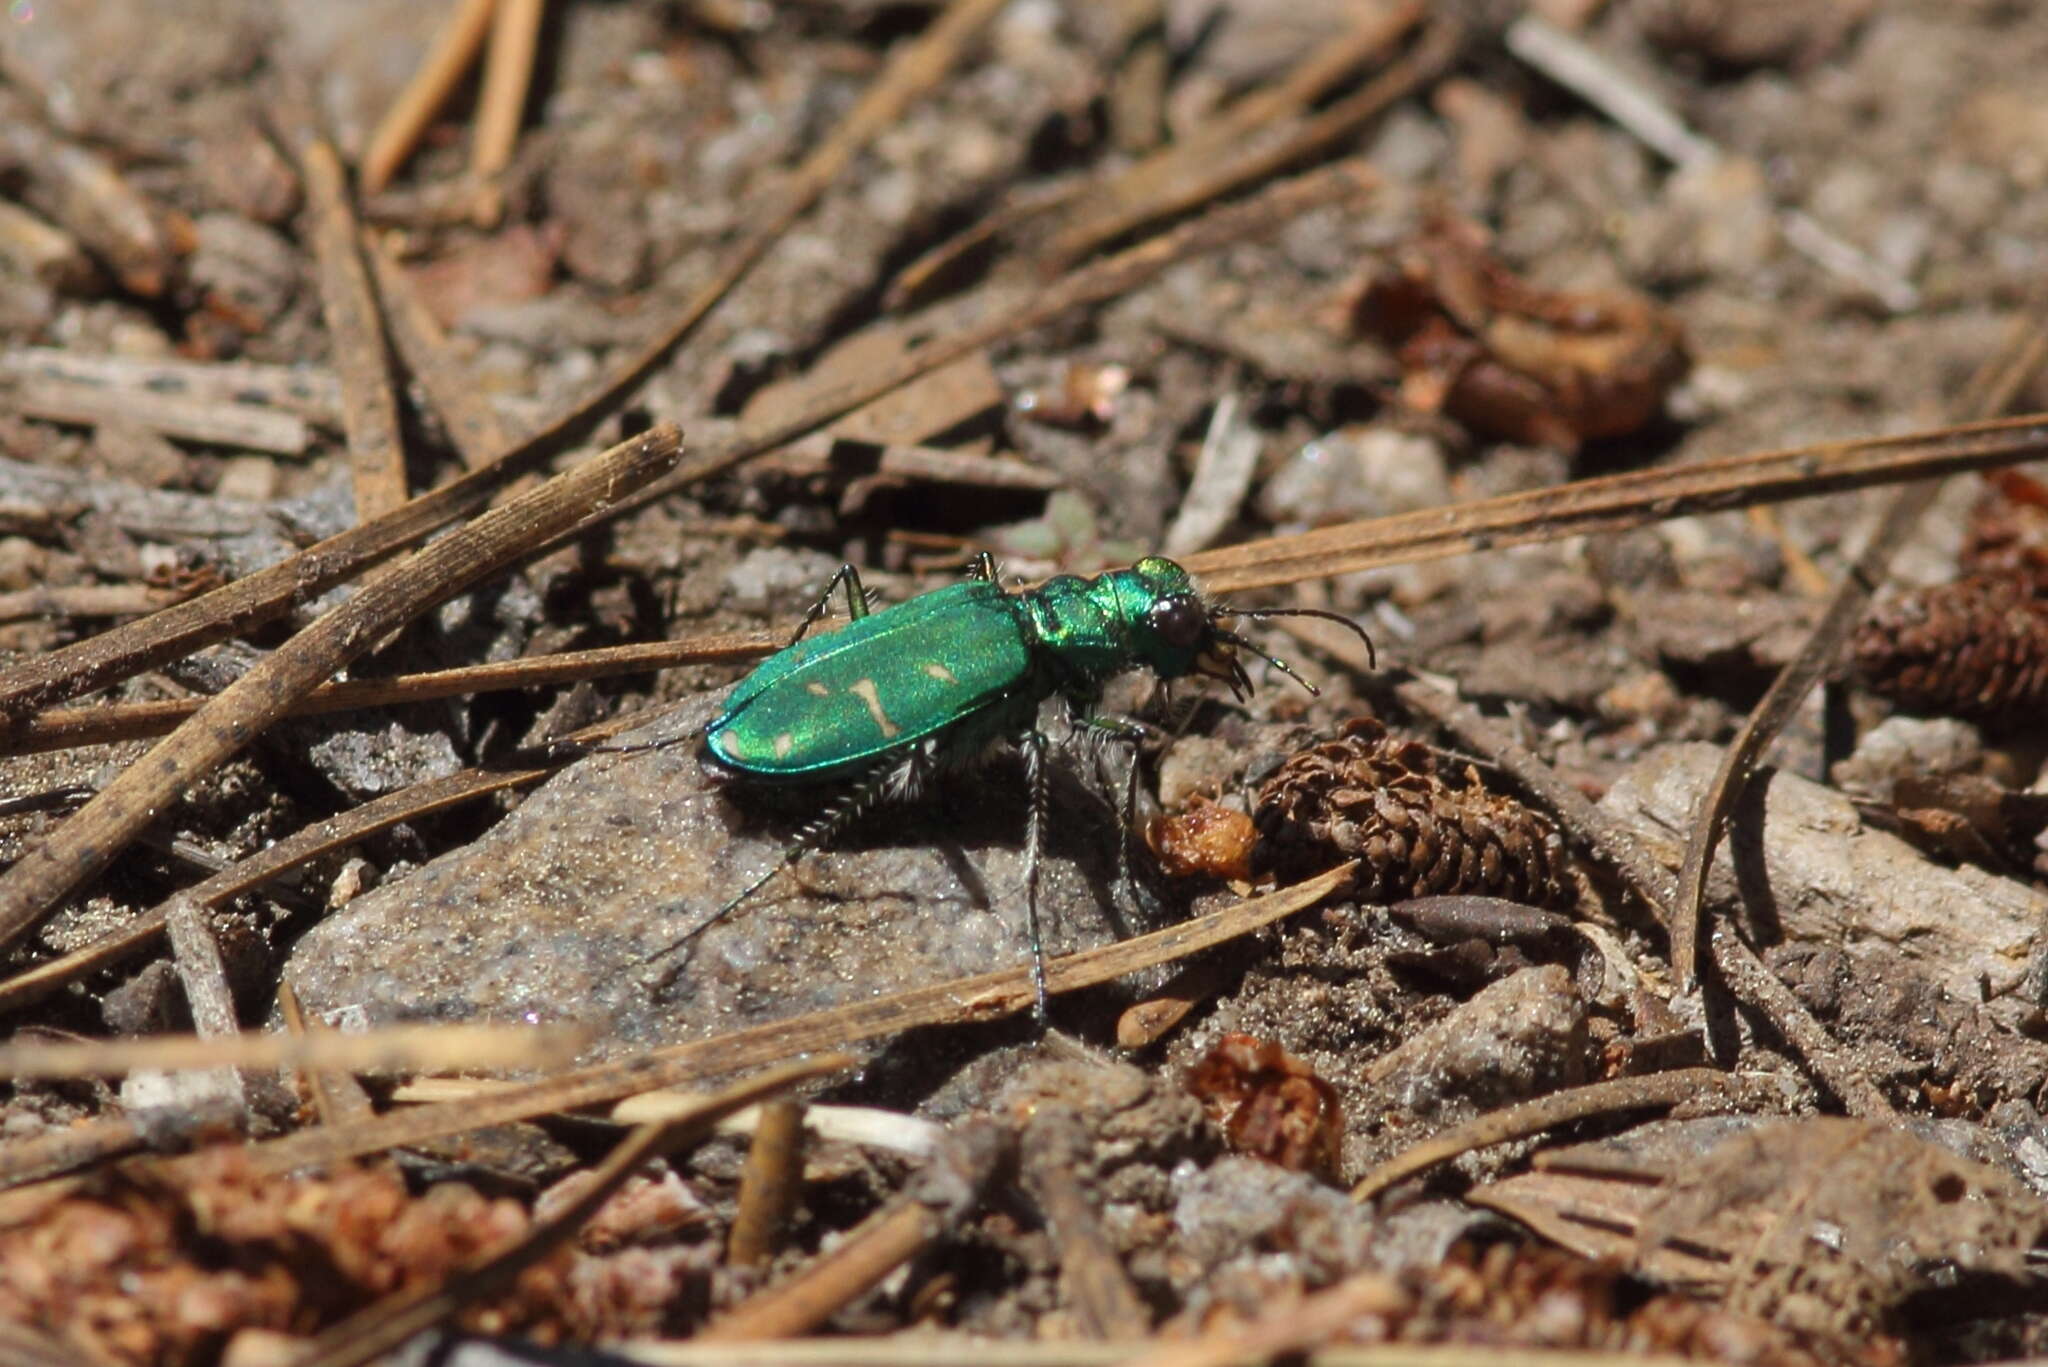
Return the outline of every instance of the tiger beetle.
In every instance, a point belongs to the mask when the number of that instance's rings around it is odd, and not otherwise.
[[[1118,847],[1124,876],[1136,796],[1136,749],[1147,729],[1133,722],[1091,714],[1107,680],[1143,667],[1165,682],[1193,675],[1221,680],[1241,702],[1253,685],[1235,650],[1248,650],[1316,694],[1293,668],[1230,629],[1234,619],[1304,616],[1331,619],[1367,637],[1357,624],[1335,613],[1308,608],[1235,610],[1205,601],[1183,566],[1157,555],[1093,578],[1060,575],[1031,590],[1004,591],[992,556],[983,551],[972,561],[967,579],[873,612],[856,567],[846,563],[834,574],[787,646],[761,663],[731,691],[720,714],[701,731],[708,766],[729,778],[772,785],[845,785],[838,796],[800,830],[776,863],[653,959],[686,947],[804,853],[824,846],[875,803],[920,792],[935,773],[970,760],[1001,740],[1016,743],[1024,756],[1028,789],[1025,889],[1037,1015],[1045,1017],[1047,993],[1037,900],[1042,831],[1048,805],[1048,735],[1038,726],[1041,704],[1057,696],[1082,732],[1131,748]],[[850,622],[836,633],[805,640],[842,588]]]

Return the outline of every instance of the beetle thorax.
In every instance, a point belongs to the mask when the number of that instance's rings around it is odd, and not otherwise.
[[[1208,622],[1207,609],[1178,565],[1154,557],[1128,569],[1108,572],[1092,580],[1060,575],[1024,597],[1039,651],[1062,674],[1090,684],[1130,669],[1146,668],[1163,678],[1178,678],[1195,671],[1202,652],[1218,648]]]

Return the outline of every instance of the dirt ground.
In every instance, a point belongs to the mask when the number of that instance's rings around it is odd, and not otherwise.
[[[2048,10],[2007,0],[1122,0],[1100,5],[719,0],[353,4],[16,0],[0,18],[0,801],[0,1311],[31,1362],[368,1361],[401,1303],[440,1291],[408,1352],[508,1335],[562,1362],[698,1362],[693,1342],[831,1334],[880,1361],[966,1361],[976,1334],[1121,1360],[1243,1341],[1246,1358],[1393,1344],[1803,1362],[1977,1362],[2042,1353],[2048,1313],[2033,1253],[2048,1227],[2048,486],[2039,431],[1946,427],[2048,408],[2040,282],[2048,246]],[[1030,784],[1015,746],[945,743],[920,792],[738,782],[699,761],[725,692],[850,563],[880,608],[950,583],[985,549],[1012,590],[1169,554],[1230,605],[1324,613],[1229,620],[1249,688],[1134,669],[1102,691],[1052,686],[1045,850],[1032,877]],[[1813,640],[1827,647],[1707,870],[1698,984],[1672,936],[1682,859],[1726,746]],[[548,527],[540,480],[607,449],[622,471],[659,455],[680,427],[681,473],[626,476]],[[523,1029],[510,1054],[316,1052],[420,1023]],[[496,18],[407,139],[389,131],[460,10]],[[510,498],[513,544],[490,571],[392,608],[389,584],[423,585]],[[1928,474],[1873,604],[1828,614],[1909,479]],[[307,1058],[119,1053],[154,1036],[300,1038]],[[626,1135],[658,1147],[596,1211],[574,1209]],[[869,809],[719,917],[827,811]],[[309,714],[294,700],[325,679],[401,681]],[[548,678],[419,677],[584,652]],[[718,1091],[803,1057],[820,1072],[762,1083],[803,1110]],[[1034,1014],[1029,882],[1054,992]],[[1093,712],[1145,723],[1132,747],[1073,724]],[[915,640],[943,666],[964,619]],[[448,515],[379,536],[446,489]],[[636,1130],[712,1097],[675,1135]]]

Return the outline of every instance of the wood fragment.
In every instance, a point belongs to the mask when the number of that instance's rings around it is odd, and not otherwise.
[[[0,593],[0,622],[40,619],[55,620],[131,616],[152,612],[190,596],[144,584],[80,584],[39,587]]]
[[[1142,1339],[1151,1329],[1152,1319],[1101,1224],[1097,1211],[1100,1198],[1092,1197],[1079,1176],[1089,1165],[1089,1138],[1078,1116],[1068,1106],[1054,1105],[1036,1109],[1018,1144],[1020,1179],[1044,1216],[1056,1246],[1061,1291],[1082,1336],[1104,1340]]]
[[[62,293],[81,294],[91,291],[100,274],[75,237],[12,201],[0,199],[0,256],[19,273]]]
[[[768,631],[735,633],[570,652],[386,678],[362,678],[320,685],[283,714],[289,717],[318,715],[529,687],[542,687],[658,670],[688,664],[747,662],[772,652],[788,639],[788,631],[773,627]],[[204,705],[205,698],[178,698],[53,709],[36,717],[15,732],[0,735],[0,754],[16,754],[128,740],[168,733]],[[1,618],[9,596],[0,594]]]
[[[1625,1077],[1555,1092],[1481,1115],[1412,1146],[1372,1170],[1351,1189],[1352,1200],[1364,1202],[1404,1180],[1475,1149],[1532,1135],[1571,1121],[1618,1112],[1668,1106],[1727,1095],[1731,1081],[1729,1075],[1708,1067],[1637,1077]]]
[[[592,1182],[552,1216],[538,1221],[510,1245],[438,1286],[404,1290],[382,1299],[322,1333],[296,1367],[355,1367],[395,1348],[406,1339],[509,1285],[517,1276],[564,1244],[644,1165],[698,1141],[722,1116],[810,1079],[854,1064],[852,1058],[829,1054],[819,1058],[784,1065],[708,1096],[689,1114],[639,1128],[618,1145],[594,1173]]]
[[[590,1028],[570,1021],[543,1025],[449,1025],[393,1026],[361,1034],[333,1032],[301,1037],[272,1033],[234,1033],[143,1037],[74,1042],[17,1039],[0,1044],[0,1074],[14,1079],[113,1076],[142,1069],[171,1070],[234,1068],[326,1067],[373,1074],[497,1067],[510,1068],[547,1067],[572,1058],[591,1041]]]
[[[804,1108],[795,1101],[781,1099],[762,1103],[741,1177],[733,1225],[728,1236],[727,1263],[737,1267],[758,1267],[771,1261],[782,1245],[786,1225],[802,1189],[804,1154]]]
[[[362,1119],[374,1114],[374,1107],[367,1092],[352,1074],[343,1069],[308,1064],[297,1070],[312,1098],[320,1124],[330,1124]],[[328,1026],[317,1020],[310,1020],[305,1016],[295,989],[288,978],[277,983],[277,1004],[287,1032],[295,1041],[328,1032]]]
[[[829,429],[832,436],[887,447],[921,443],[1001,407],[1008,397],[985,353],[977,352],[931,370],[841,417]],[[802,376],[764,386],[749,400],[741,414],[743,423],[787,408],[796,394],[836,386],[902,359],[913,347],[914,329],[884,322],[863,330],[821,356]]]
[[[0,1189],[11,1188],[100,1164],[147,1148],[149,1141],[143,1118],[133,1112],[108,1114],[26,1137],[13,1137],[0,1150]]]
[[[0,508],[5,508],[7,519],[31,535],[38,524],[50,525],[56,533],[88,509],[103,515],[121,530],[148,540],[207,539],[243,536],[275,528],[272,520],[259,505],[218,495],[204,496],[177,490],[153,489],[95,473],[0,458]],[[38,663],[48,656],[32,656]]]
[[[1147,1047],[1171,1032],[1199,1005],[1222,990],[1226,973],[1221,966],[1205,959],[1185,966],[1146,999],[1132,1005],[1119,1016],[1116,1031],[1118,1047],[1133,1051]]]
[[[1590,45],[1538,15],[1524,15],[1506,29],[1502,39],[1509,53],[1550,79],[1583,98],[1635,138],[1676,166],[1684,167],[1718,159],[1722,152],[1712,141],[1696,133],[1650,89],[1624,74]]]
[[[304,455],[312,441],[306,420],[297,415],[251,404],[195,399],[134,389],[106,388],[67,380],[32,376],[0,379],[0,391],[9,407],[29,417],[62,424],[90,427],[121,420],[173,437],[210,444],[291,456]]]
[[[213,1045],[240,1037],[240,1027],[219,946],[205,912],[188,897],[173,898],[166,917],[166,930],[178,975],[194,1025],[196,1042]],[[232,1067],[218,1066],[206,1069],[203,1075],[186,1079],[187,1091],[207,1109],[206,1092],[218,1100],[214,1103],[234,1116],[238,1129],[246,1134],[250,1128],[251,1114],[248,1090],[240,1074]]]
[[[244,361],[201,361],[134,357],[118,354],[94,355],[59,347],[19,346],[0,351],[0,379],[39,378],[122,392],[124,397],[159,395],[211,406],[236,405],[295,413],[309,422],[338,427],[341,410],[340,388],[331,370],[316,365],[281,365]]]
[[[876,1212],[798,1275],[753,1297],[694,1336],[699,1343],[793,1338],[814,1329],[943,1236],[970,1213],[1010,1147],[1010,1137],[989,1122],[955,1129],[912,1183],[895,1201]]]
[[[1214,543],[1237,516],[1250,487],[1264,445],[1257,432],[1241,415],[1242,404],[1236,392],[1226,393],[1215,405],[1192,476],[1179,509],[1162,542],[1163,553],[1176,559],[1185,557]]]
[[[543,10],[542,0],[499,0],[494,11],[469,167],[477,196],[472,220],[482,227],[494,226],[502,216],[502,194],[493,181],[510,164],[528,97]]]
[[[617,506],[625,494],[675,463],[680,450],[680,432],[661,425],[493,511],[368,580],[357,594],[287,642],[214,698],[0,876],[0,945],[13,944],[49,914],[64,895],[105,868],[160,810],[205,773],[249,744],[295,701],[395,628],[508,564],[534,546],[599,511]]]
[[[1066,483],[1057,473],[1019,459],[951,448],[914,445],[887,445],[877,451],[870,474],[862,476],[897,483],[944,483],[970,487],[1049,491]],[[778,449],[762,460],[771,469],[802,474],[825,473],[832,468],[839,437],[831,431],[813,433]]]
[[[513,436],[462,364],[451,354],[446,337],[408,272],[387,240],[365,244],[386,312],[391,336],[408,371],[420,385],[467,469],[477,470],[513,444]]]
[[[360,178],[363,193],[370,196],[382,191],[412,152],[422,134],[481,49],[498,0],[462,0],[434,38],[426,58],[375,129],[361,163]]]
[[[519,1086],[489,1097],[417,1108],[378,1117],[374,1122],[299,1133],[251,1146],[250,1160],[260,1171],[278,1171],[350,1158],[500,1123],[603,1104],[653,1088],[670,1087],[827,1048],[837,1048],[926,1025],[994,1020],[1030,1009],[1037,1000],[1029,964],[925,986],[662,1049]],[[1348,886],[1355,866],[1347,864],[1315,879],[1126,941],[1047,961],[1046,984],[1052,993],[1070,992],[1192,954],[1249,933],[1335,896]]]
[[[1135,0],[1120,7],[1118,17],[1121,54],[1106,91],[1111,143],[1121,152],[1140,156],[1154,149],[1166,135],[1166,91],[1171,72],[1171,55],[1166,41],[1164,0]]]
[[[405,449],[400,427],[397,396],[375,291],[359,250],[359,234],[342,163],[331,144],[317,135],[305,138],[297,148],[312,217],[311,234],[316,255],[324,317],[329,336],[330,360],[339,378],[358,523],[372,521],[406,503],[408,495]]]

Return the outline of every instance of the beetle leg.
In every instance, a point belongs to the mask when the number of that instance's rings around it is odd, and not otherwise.
[[[1049,773],[1047,736],[1034,725],[1022,738],[1020,744],[1025,760],[1029,795],[1027,816],[1025,877],[1028,930],[1032,960],[1032,973],[1035,996],[1034,1013],[1041,1027],[1048,1021],[1045,959],[1038,907],[1039,868],[1043,842],[1043,827],[1049,804],[1048,787]]]
[[[998,571],[995,559],[989,551],[984,550],[976,553],[969,563],[966,572],[968,579],[996,583],[998,579]]]
[[[804,854],[829,844],[884,797],[899,765],[891,762],[874,767],[834,799],[800,829],[776,862],[766,871],[668,945],[645,957],[644,962],[653,962],[682,949],[683,957],[653,984],[657,994],[669,989],[686,968],[698,937],[725,918]]]
[[[849,620],[857,621],[868,615],[869,599],[856,566],[849,562],[842,564],[827,582],[822,593],[809,610],[785,649],[800,642],[810,629],[829,612],[830,602],[834,591],[844,586]]]
[[[1143,917],[1143,908],[1139,901],[1130,858],[1130,848],[1135,827],[1140,747],[1151,733],[1150,728],[1132,720],[1098,716],[1078,718],[1078,724],[1099,740],[1125,746],[1127,764],[1122,805],[1118,812],[1118,890],[1135,916]]]

